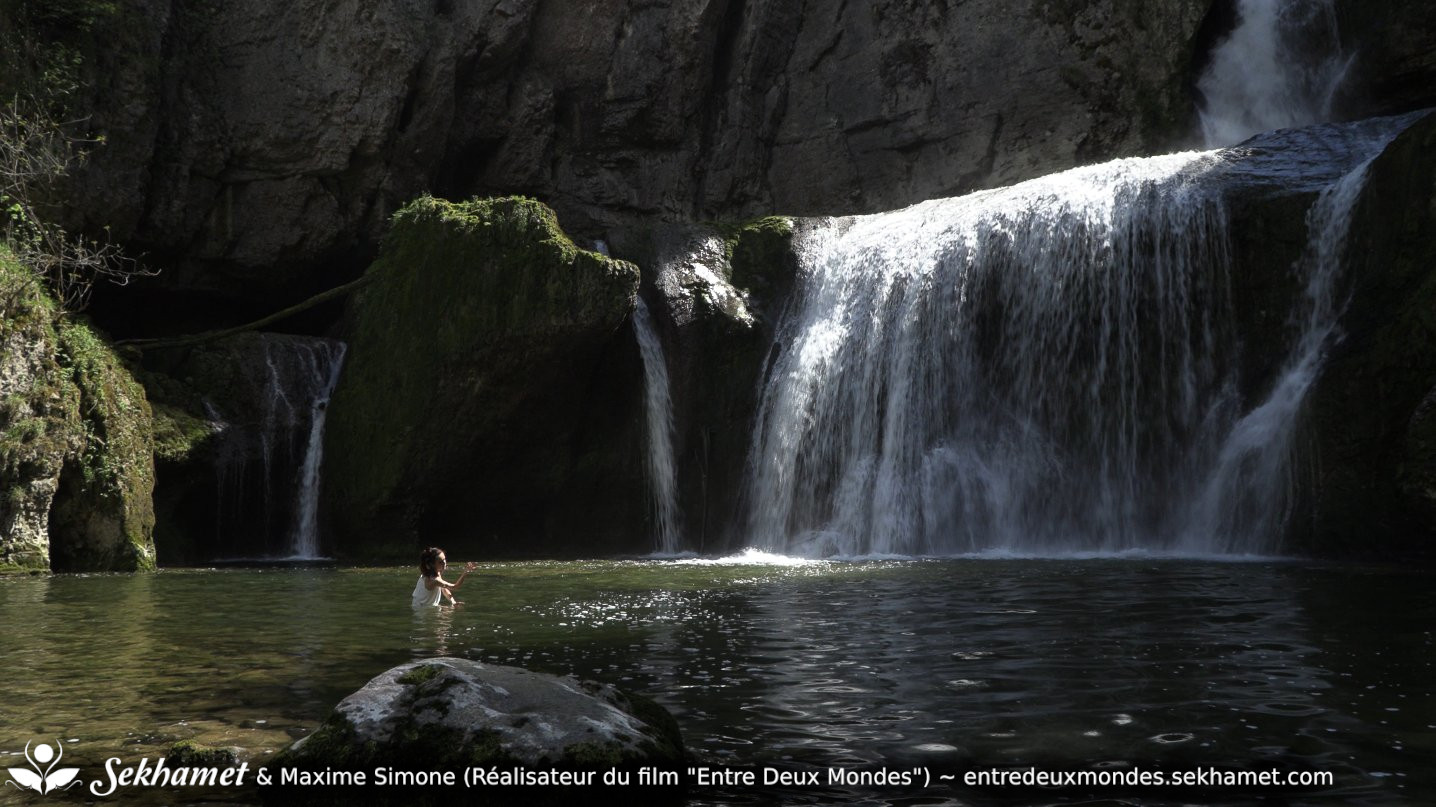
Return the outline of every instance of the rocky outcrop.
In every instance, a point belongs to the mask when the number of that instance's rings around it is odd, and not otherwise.
[[[60,315],[56,306],[28,271],[0,250],[0,490],[0,571],[82,571],[154,569],[153,454],[151,413],[144,392],[110,348],[87,324]]]
[[[1341,321],[1344,337],[1332,350],[1312,402],[1314,486],[1313,505],[1297,528],[1310,552],[1323,555],[1436,556],[1429,537],[1436,533],[1436,458],[1431,402],[1436,385],[1436,248],[1436,138],[1436,115],[1429,115],[1398,138],[1371,166],[1368,183],[1356,208],[1348,250],[1351,303]]]
[[[407,663],[384,672],[341,701],[319,730],[277,755],[268,765],[271,770],[371,772],[380,766],[400,771],[451,772],[459,782],[469,768],[493,769],[497,775],[517,771],[553,779],[482,786],[485,803],[577,803],[612,794],[643,804],[682,803],[680,788],[618,787],[603,784],[603,772],[632,771],[641,766],[680,771],[686,757],[678,724],[667,711],[647,699],[604,685],[456,658],[439,658]],[[343,789],[298,787],[273,792],[276,803],[305,803],[314,798],[341,802]],[[406,789],[394,798],[404,803],[447,803],[463,785]],[[382,799],[386,789],[367,787],[348,795]]]
[[[658,227],[621,237],[614,246],[652,269],[644,283],[663,336],[675,416],[675,456],[678,464],[679,508],[682,515],[681,543],[686,550],[721,551],[731,536],[732,518],[739,508],[764,364],[772,344],[777,317],[798,268],[793,246],[794,220],[772,217],[723,227],[693,226]]]
[[[642,521],[641,372],[633,335],[626,327],[640,280],[636,266],[576,247],[560,229],[552,211],[537,202],[516,198],[452,203],[424,197],[397,214],[380,259],[368,270],[372,281],[354,298],[345,329],[351,351],[330,411],[326,435],[325,494],[344,552],[383,551],[408,561],[421,542],[493,555],[532,553],[536,543],[549,552],[611,552],[632,547],[638,538],[629,528]]]

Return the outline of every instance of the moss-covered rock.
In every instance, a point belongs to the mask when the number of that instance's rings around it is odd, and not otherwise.
[[[1436,556],[1431,537],[1436,531],[1436,453],[1433,449],[1430,396],[1436,385],[1436,227],[1436,115],[1430,115],[1399,136],[1374,163],[1354,215],[1348,247],[1350,305],[1341,322],[1345,337],[1333,348],[1312,401],[1314,500],[1305,520],[1298,525],[1302,546],[1315,554],[1389,557]]]
[[[456,203],[422,197],[397,213],[379,259],[369,270],[370,284],[351,300],[346,329],[350,355],[333,400],[326,433],[325,495],[338,532],[348,543],[340,551],[408,557],[421,541],[494,554],[520,554],[533,539],[544,540],[546,549],[613,551],[642,506],[641,461],[633,431],[640,421],[637,351],[624,325],[637,299],[638,271],[634,265],[579,248],[562,232],[552,211],[531,199],[509,198]]]
[[[153,529],[153,424],[144,392],[116,354],[88,324],[63,315],[38,282],[6,252],[0,254],[0,421],[0,570],[138,570],[154,568]]]
[[[279,753],[266,767],[304,771],[373,771],[377,766],[404,771],[452,772],[460,782],[467,768],[523,769],[533,774],[591,774],[591,786],[483,786],[485,803],[578,803],[610,794],[638,804],[681,803],[681,788],[604,786],[601,774],[610,771],[634,772],[640,765],[681,772],[686,756],[678,726],[672,715],[652,701],[606,685],[455,658],[436,658],[404,664],[383,673],[343,700],[315,733]],[[365,801],[390,798],[385,788],[282,788],[265,793],[277,803],[338,803],[361,794]],[[405,788],[391,797],[406,803],[438,803],[452,798],[457,787]]]
[[[57,323],[60,363],[79,392],[80,427],[83,431],[82,451],[68,459],[51,515],[52,568],[65,571],[146,570],[155,568],[153,495],[154,477],[153,417],[144,390],[109,346],[84,322],[62,321]]]
[[[50,568],[49,515],[64,459],[77,451],[78,404],[56,359],[58,339],[53,326],[57,308],[34,277],[0,248],[0,571],[44,571]]]

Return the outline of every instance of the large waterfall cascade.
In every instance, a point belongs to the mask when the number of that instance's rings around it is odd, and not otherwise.
[[[255,410],[246,414],[225,416],[211,408],[211,416],[224,424],[217,460],[218,495],[216,537],[221,551],[290,559],[313,559],[319,556],[318,504],[324,423],[330,396],[339,378],[346,346],[338,340],[261,334],[262,362],[246,362],[236,373],[236,382],[246,387],[236,395]]]
[[[818,225],[800,240],[802,271],[777,335],[777,355],[768,368],[751,449],[746,539],[761,548],[806,555],[1117,552],[1137,549],[1192,555],[1274,552],[1291,492],[1291,446],[1299,407],[1317,372],[1340,306],[1332,291],[1348,221],[1369,161],[1406,123],[1391,122],[1311,132],[1309,148],[1283,140],[1292,151],[1242,149],[1119,161],[1067,172],[1006,188]],[[1312,247],[1296,267],[1308,285],[1292,309],[1289,345],[1257,347],[1286,351],[1281,373],[1258,400],[1244,400],[1239,381],[1244,346],[1235,326],[1230,186],[1243,183],[1324,188],[1309,214]]]
[[[1200,117],[1206,144],[1210,147],[1232,145],[1260,132],[1330,121],[1334,98],[1349,70],[1353,58],[1341,50],[1333,0],[1237,0],[1238,26],[1215,49],[1197,86],[1203,98]]]

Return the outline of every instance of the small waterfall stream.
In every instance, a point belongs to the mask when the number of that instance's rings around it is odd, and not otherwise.
[[[316,374],[324,373],[322,385],[311,399],[309,410],[310,425],[301,469],[297,496],[296,519],[291,543],[294,559],[314,559],[320,557],[318,514],[318,505],[323,454],[324,427],[329,403],[342,369],[346,345],[337,342],[324,356],[322,363],[317,353],[311,354]]]
[[[224,424],[216,459],[218,493],[215,547],[233,557],[311,559],[319,557],[318,501],[324,423],[328,403],[342,366],[346,345],[336,340],[260,333],[251,337],[257,342],[235,366],[228,405],[235,411],[221,412],[211,407],[211,417]]]
[[[799,285],[778,328],[776,355],[767,372],[751,450],[746,539],[763,548],[803,555],[1114,552],[1137,549],[1198,554],[1263,553],[1275,550],[1290,497],[1290,452],[1297,417],[1341,308],[1332,293],[1346,228],[1369,161],[1409,120],[1284,135],[1283,148],[1181,154],[1078,169],[1007,188],[876,215],[829,221],[802,238]],[[1308,218],[1313,244],[1297,266],[1307,290],[1292,308],[1289,344],[1259,346],[1288,356],[1277,378],[1253,400],[1240,389],[1245,345],[1237,329],[1230,192],[1242,185],[1322,190]]]
[[[645,302],[639,297],[632,317],[644,367],[645,379],[645,403],[647,431],[647,464],[655,521],[655,548],[658,553],[673,554],[680,550],[679,517],[677,500],[676,467],[672,445],[674,429],[669,378],[660,340]]]

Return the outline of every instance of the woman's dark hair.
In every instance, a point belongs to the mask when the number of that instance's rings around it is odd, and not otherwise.
[[[421,551],[420,562],[420,567],[421,575],[428,577],[434,577],[438,576],[438,562],[441,555],[444,554],[442,549],[435,547],[431,547]]]

